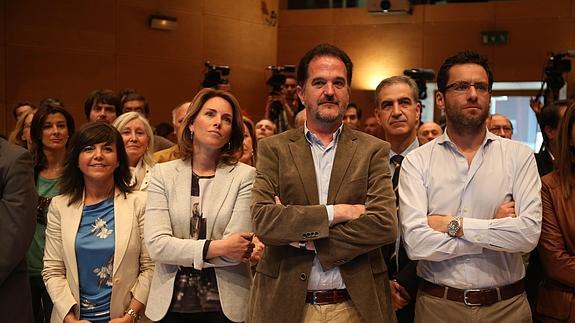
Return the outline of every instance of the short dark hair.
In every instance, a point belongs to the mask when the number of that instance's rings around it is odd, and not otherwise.
[[[405,84],[409,86],[411,90],[412,94],[412,98],[416,104],[419,100],[419,88],[415,80],[407,76],[403,75],[398,75],[396,76],[392,76],[385,79],[380,82],[376,88],[375,93],[375,105],[377,110],[379,107],[379,94],[383,88],[396,84]]]
[[[90,93],[84,104],[84,110],[87,120],[89,120],[91,110],[94,104],[103,103],[113,105],[115,108],[116,113],[116,117],[122,113],[122,108],[119,100],[117,96],[113,91],[105,89],[100,89],[94,91]]]
[[[482,66],[487,73],[488,77],[489,88],[491,89],[493,84],[493,74],[489,66],[487,58],[478,53],[474,51],[468,50],[460,52],[453,56],[449,57],[444,61],[439,70],[437,77],[437,87],[439,92],[444,93],[446,89],[449,76],[449,71],[454,65],[471,64],[476,64]]]
[[[45,154],[42,140],[43,134],[43,125],[48,115],[56,114],[59,113],[63,115],[65,119],[68,132],[66,147],[68,147],[70,137],[74,134],[75,128],[75,123],[71,114],[60,105],[53,102],[47,102],[42,105],[33,116],[30,128],[30,138],[34,144],[32,154],[34,155],[35,163],[34,162],[35,175],[46,168],[47,159]]]
[[[347,112],[347,109],[354,108],[356,111],[357,116],[358,120],[361,120],[362,118],[362,111],[357,104],[352,102],[353,103],[349,103],[346,109]]]
[[[125,103],[131,101],[142,101],[144,104],[144,113],[146,117],[149,116],[150,112],[149,104],[148,103],[144,96],[136,92],[130,92],[120,97],[120,101],[122,109],[122,113],[123,112],[123,108]]]
[[[115,144],[118,162],[118,166],[115,170],[113,175],[116,188],[125,194],[131,192],[132,188],[129,184],[131,180],[131,174],[128,163],[128,159],[122,137],[118,130],[111,125],[100,121],[89,122],[81,126],[78,130],[72,137],[69,144],[69,151],[66,157],[63,171],[60,183],[60,193],[69,196],[68,205],[70,205],[81,202],[85,187],[84,176],[78,165],[79,156],[81,152],[86,146],[93,145],[100,143]]]
[[[297,69],[297,79],[298,85],[303,86],[308,78],[308,70],[309,64],[314,58],[319,57],[326,57],[324,56],[334,57],[340,59],[344,64],[346,68],[346,72],[347,82],[349,87],[351,84],[352,76],[353,64],[351,60],[347,54],[342,50],[332,45],[328,44],[320,44],[306,52],[299,62]]]
[[[548,138],[544,128],[549,127],[553,129],[558,129],[560,120],[561,120],[560,111],[567,106],[570,105],[570,102],[566,100],[559,100],[561,101],[556,101],[547,105],[542,108],[540,114],[539,112],[538,120],[544,141],[544,142],[548,143]]]
[[[23,101],[15,103],[12,109],[12,113],[15,120],[17,119],[17,109],[23,106],[29,106],[33,109],[31,110],[35,110],[37,109],[34,105],[29,102]]]
[[[239,103],[233,95],[229,92],[221,90],[216,90],[212,88],[204,88],[198,92],[192,101],[189,107],[186,115],[181,125],[178,143],[180,150],[180,154],[183,160],[191,159],[193,154],[193,135],[188,127],[195,121],[201,109],[210,98],[219,97],[227,101],[231,106],[233,115],[232,126],[232,132],[228,144],[221,148],[220,160],[217,161],[218,165],[221,162],[225,164],[232,165],[236,164],[238,161],[237,153],[243,149],[243,144],[244,126],[241,109]]]

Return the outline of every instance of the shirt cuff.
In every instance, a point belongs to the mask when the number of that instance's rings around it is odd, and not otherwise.
[[[331,226],[333,222],[334,218],[334,205],[325,205],[328,217],[328,222],[330,227]]]
[[[468,241],[473,243],[486,245],[489,244],[488,237],[490,219],[485,219],[463,218],[463,231],[464,233],[463,238]]]
[[[210,243],[211,243],[211,240],[206,240],[204,244],[202,255],[203,260],[206,261],[206,259]]]

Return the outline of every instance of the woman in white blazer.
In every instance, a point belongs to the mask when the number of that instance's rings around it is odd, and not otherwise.
[[[149,123],[145,117],[139,113],[133,111],[124,113],[114,120],[113,126],[116,127],[122,136],[128,159],[128,163],[132,176],[131,183],[133,186],[134,190],[138,190],[143,191],[147,190],[151,174],[151,170],[154,165],[154,161],[152,152],[154,145],[154,138],[153,131]]]
[[[60,190],[62,194],[53,198],[48,213],[48,222],[42,276],[54,305],[51,318],[51,322],[133,322],[141,316],[147,299],[154,266],[145,247],[143,234],[145,201],[145,192],[132,192],[129,183],[131,177],[121,135],[113,126],[100,122],[85,124],[72,138],[62,177]]]
[[[243,138],[243,122],[238,102],[230,93],[211,89],[203,89],[195,97],[182,124],[179,143],[182,159],[155,165],[148,190],[148,201],[146,211],[145,238],[148,249],[156,265],[146,312],[151,320],[165,322],[233,322],[245,321],[251,278],[249,263],[254,246],[250,212],[251,189],[255,173],[254,168],[238,162],[237,157],[242,148]]]

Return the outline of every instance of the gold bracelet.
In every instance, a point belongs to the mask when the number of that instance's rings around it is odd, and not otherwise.
[[[127,309],[129,310],[125,311],[125,315],[126,314],[132,317],[132,318],[134,322],[140,318],[140,316],[134,309],[130,308]]]

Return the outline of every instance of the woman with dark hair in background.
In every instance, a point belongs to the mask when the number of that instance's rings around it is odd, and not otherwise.
[[[52,308],[52,303],[42,280],[41,273],[43,266],[43,259],[45,240],[45,233],[47,221],[47,209],[52,197],[58,194],[62,171],[69,137],[73,134],[75,127],[73,118],[69,112],[59,105],[48,104],[43,106],[33,115],[31,124],[29,129],[33,147],[31,151],[34,157],[34,172],[38,196],[37,217],[37,223],[33,240],[27,254],[28,273],[30,278],[33,308],[36,322],[48,322]],[[29,119],[25,116],[24,120]]]
[[[9,142],[22,147],[30,151],[32,150],[32,142],[30,136],[30,130],[33,117],[37,109],[33,109],[27,111],[23,113],[21,118],[19,118],[16,124],[14,130],[10,134],[8,140]]]
[[[145,232],[147,246],[156,265],[146,315],[154,321],[169,322],[236,322],[245,320],[251,282],[250,260],[254,246],[250,211],[251,189],[255,174],[255,168],[237,162],[244,138],[244,126],[238,102],[230,93],[219,90],[203,89],[194,98],[182,124],[179,143],[181,159],[159,164],[154,167],[148,191]]]
[[[575,104],[571,104],[566,111],[560,125],[558,140],[559,151],[555,170],[542,178],[542,194],[543,217],[542,229],[538,249],[544,272],[544,278],[538,292],[538,298],[535,312],[538,319],[542,322],[575,322],[575,126]]]
[[[243,147],[239,161],[251,166],[255,167],[256,160],[257,146],[257,142],[255,136],[255,129],[253,121],[243,115],[244,131]]]
[[[130,184],[131,176],[121,135],[114,127],[103,122],[94,122],[83,125],[71,139],[69,153],[66,158],[61,183],[60,195],[53,198],[49,208],[43,271],[42,275],[48,291],[54,303],[51,322],[109,322],[113,323],[134,322],[143,314],[153,270],[153,264],[147,253],[143,240],[145,193],[131,190]]]

